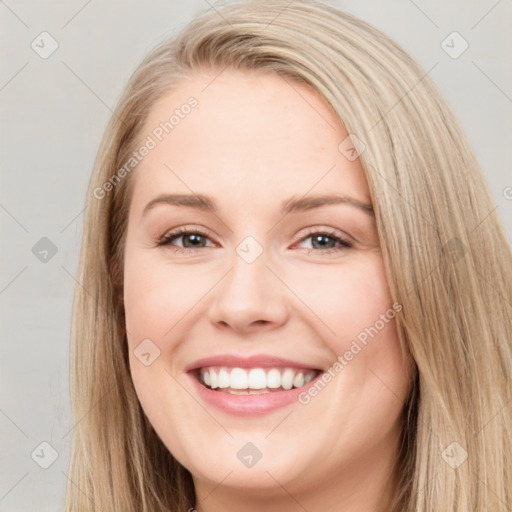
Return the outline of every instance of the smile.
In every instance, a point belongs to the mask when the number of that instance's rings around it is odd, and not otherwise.
[[[289,390],[302,387],[310,382],[319,374],[320,370],[284,367],[256,368],[227,367],[212,366],[198,369],[196,376],[200,383],[209,389],[232,394],[243,395],[263,394]]]
[[[227,353],[214,355],[194,361],[184,368],[198,400],[203,403],[229,414],[247,416],[264,414],[298,403],[298,396],[318,380],[324,371],[304,361],[287,359],[273,355],[265,354],[242,355],[242,354]]]

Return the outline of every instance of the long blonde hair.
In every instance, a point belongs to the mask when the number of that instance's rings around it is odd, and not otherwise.
[[[401,341],[416,361],[410,397],[404,407],[399,480],[390,511],[447,512],[498,511],[512,506],[512,366],[512,254],[477,161],[458,122],[427,73],[395,42],[368,24],[351,15],[314,1],[255,0],[224,4],[200,15],[176,36],[160,45],[146,57],[128,82],[102,140],[89,185],[72,321],[71,394],[75,421],[66,508],[68,512],[97,510],[131,512],[186,511],[196,503],[191,475],[165,448],[142,412],[130,377],[122,295],[123,254],[130,195],[130,174],[105,191],[105,185],[125,163],[136,146],[144,120],[155,101],[178,84],[187,74],[207,69],[220,73],[227,67],[276,73],[291,83],[304,82],[324,96],[350,132],[366,146],[360,157],[370,189],[391,296],[404,307],[396,322]]]

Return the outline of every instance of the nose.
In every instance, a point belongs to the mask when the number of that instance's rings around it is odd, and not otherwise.
[[[210,321],[218,328],[225,329],[231,329],[239,333],[248,333],[273,329],[286,323],[289,312],[284,286],[267,266],[267,261],[264,251],[255,261],[248,263],[237,254],[233,256],[231,269],[215,288],[215,294],[209,312]]]

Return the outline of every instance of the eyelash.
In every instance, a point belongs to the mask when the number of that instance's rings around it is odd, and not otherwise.
[[[311,229],[308,233],[297,242],[301,242],[315,235],[326,236],[333,239],[336,242],[342,247],[325,249],[306,249],[308,255],[313,252],[320,252],[326,254],[342,251],[353,247],[353,243],[347,239],[340,236],[333,231],[327,229],[321,230]],[[171,246],[171,242],[185,235],[199,235],[206,238],[209,238],[208,234],[201,230],[196,228],[192,229],[181,228],[165,235],[159,240],[157,246]],[[191,248],[187,248],[176,246],[172,246],[172,249],[177,253],[182,252],[193,251],[206,248],[205,247]]]

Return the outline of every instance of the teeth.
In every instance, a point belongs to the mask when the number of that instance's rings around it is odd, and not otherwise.
[[[315,373],[313,372],[309,372],[309,373],[305,375],[304,380],[304,384],[306,384],[310,382],[315,376]]]
[[[282,376],[282,387],[287,390],[290,390],[293,386],[293,382],[295,374],[293,370],[289,369],[286,369]]]
[[[215,372],[210,372],[210,381],[211,381],[210,385],[212,389],[216,389],[218,386],[218,374]]]
[[[262,389],[266,388],[267,383],[266,382],[266,375],[263,369],[258,368],[254,369],[250,369],[249,376],[248,388],[256,390]]]
[[[218,387],[221,388],[225,388],[230,387],[230,377],[227,371],[223,368],[219,371],[218,378]]]
[[[303,384],[304,386],[304,379],[305,381],[303,374],[299,373],[295,376],[295,377],[293,381],[293,387],[297,388],[302,386]]]
[[[248,389],[248,375],[246,371],[240,368],[232,368],[230,376],[230,387],[234,389]],[[209,374],[212,374],[211,370]]]
[[[211,367],[207,368],[202,368],[199,373],[199,381],[212,389],[218,389],[234,394],[258,394],[271,392],[271,390],[299,388],[308,383],[319,373],[315,370],[308,370],[288,368],[251,368],[253,369],[218,367]]]
[[[281,374],[279,370],[277,369],[272,369],[268,372],[267,377],[267,387],[273,389],[275,389],[281,387]]]

